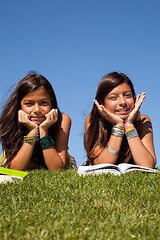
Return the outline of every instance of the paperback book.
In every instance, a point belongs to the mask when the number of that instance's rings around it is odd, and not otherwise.
[[[15,170],[2,167],[0,167],[0,183],[9,182],[19,182],[23,181],[24,178],[29,174],[28,172]]]
[[[79,176],[80,175],[98,174],[107,173],[112,173],[116,175],[125,174],[123,173],[136,171],[147,172],[152,173],[159,172],[159,171],[155,169],[149,168],[143,166],[131,164],[126,163],[122,163],[118,165],[110,164],[102,164],[87,166],[80,166],[78,169]]]

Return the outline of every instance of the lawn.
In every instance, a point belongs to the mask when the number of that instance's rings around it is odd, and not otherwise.
[[[31,239],[37,240],[46,239],[80,239],[84,240],[91,239],[103,239],[107,240],[114,239],[135,239],[144,240],[149,239],[151,240],[160,239],[160,173],[150,174],[137,172],[124,174],[120,176],[115,176],[110,174],[95,176],[79,176],[76,170],[58,171],[37,170],[32,172],[20,183],[14,183],[0,184],[0,239],[12,240]]]

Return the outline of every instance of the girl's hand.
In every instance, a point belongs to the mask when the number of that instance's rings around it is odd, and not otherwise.
[[[49,127],[55,123],[58,119],[58,109],[52,109],[49,113],[45,115],[46,119],[46,120],[41,123],[39,127],[45,130],[46,131],[47,131]]]
[[[34,130],[32,129],[37,129],[37,134],[38,132],[38,125],[30,120],[29,118],[29,114],[26,114],[23,110],[19,110],[18,113],[18,121],[23,125],[30,131]]]
[[[119,125],[119,126],[123,126],[123,120],[121,118],[110,112],[102,105],[101,105],[96,101],[98,100],[94,100],[94,102],[99,112],[102,116],[103,117],[109,122],[112,124]]]
[[[142,103],[143,103],[143,102],[145,98],[145,93],[144,91],[141,95],[139,94],[136,99],[135,103],[135,107],[134,108],[129,115],[125,122],[132,123],[133,123],[137,115]]]

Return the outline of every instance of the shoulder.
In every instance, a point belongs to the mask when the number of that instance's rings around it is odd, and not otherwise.
[[[60,113],[62,114],[62,120],[65,121],[70,121],[71,123],[71,118],[69,117],[70,116],[64,113]]]
[[[151,122],[151,120],[147,115],[143,115],[143,113],[140,118],[140,120],[144,122],[148,121]]]
[[[85,122],[86,123],[90,123],[91,114],[90,114],[86,117]]]
[[[87,130],[90,124],[90,122],[91,114],[90,114],[86,117],[85,122],[85,128],[87,128]]]
[[[151,119],[146,115],[143,114],[139,117],[141,118],[137,121],[135,121],[135,123],[137,126],[141,126],[141,128],[144,124],[149,123],[151,124]]]
[[[151,119],[146,115],[141,115],[140,118],[139,124],[138,125],[142,128],[152,128],[152,126]]]
[[[64,134],[70,135],[69,134],[71,126],[71,119],[67,114],[63,113],[61,113],[61,118],[60,125],[58,127],[57,136],[64,136]]]
[[[62,123],[60,124],[65,125],[71,126],[71,118],[69,117],[70,116],[64,113],[61,113],[62,117]]]
[[[140,135],[143,136],[147,134],[148,133],[152,133],[152,124],[150,118],[146,115],[141,115],[140,120],[136,123],[136,127]]]

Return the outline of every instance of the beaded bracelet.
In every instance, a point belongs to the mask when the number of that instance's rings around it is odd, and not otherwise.
[[[125,132],[129,131],[136,128],[134,126],[132,123],[125,123],[124,126]]]
[[[34,135],[36,136],[24,136],[23,141],[25,143],[32,143],[39,140],[39,135]]]
[[[48,133],[47,135],[39,139],[41,140],[39,141],[42,149],[47,149],[53,147],[54,143],[53,139],[52,138]]]

